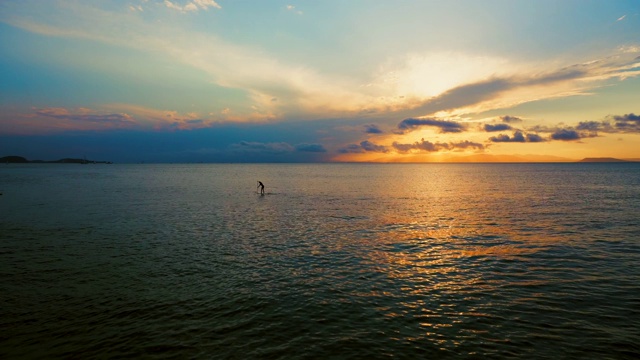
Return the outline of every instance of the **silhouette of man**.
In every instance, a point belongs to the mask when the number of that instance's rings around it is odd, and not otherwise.
[[[258,181],[258,187],[260,188],[260,192],[262,196],[263,195],[265,194],[264,189],[264,184],[260,181]]]

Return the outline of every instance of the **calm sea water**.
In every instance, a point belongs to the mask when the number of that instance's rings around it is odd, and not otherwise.
[[[635,359],[640,352],[640,164],[418,164],[374,165],[355,164],[273,165],[30,165],[0,165],[0,345],[0,358],[98,357],[343,359],[378,358],[516,358]],[[257,179],[267,185],[264,197],[256,193]]]

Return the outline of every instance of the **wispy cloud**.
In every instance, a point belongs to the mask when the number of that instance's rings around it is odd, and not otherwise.
[[[372,74],[349,76],[323,71],[308,64],[298,64],[262,49],[233,44],[215,35],[189,31],[177,25],[166,24],[160,27],[137,11],[121,14],[82,3],[59,0],[59,9],[66,9],[71,19],[60,16],[28,16],[19,11],[9,11],[0,15],[0,21],[43,35],[85,39],[149,52],[202,71],[215,85],[242,90],[250,100],[245,109],[232,109],[233,121],[262,121],[274,119],[311,119],[335,117],[366,116],[381,118],[394,114],[417,119],[466,114],[511,107],[530,101],[585,94],[608,79],[623,79],[640,75],[639,49],[629,47],[612,52],[608,57],[592,59],[564,66],[554,62],[529,64],[494,56],[442,53],[409,54],[393,62],[385,62]],[[220,7],[215,1],[207,0],[190,1],[166,0],[162,4],[167,8],[187,12]],[[405,123],[401,129],[407,131],[423,126],[436,126],[443,132],[461,132],[465,128],[422,124]],[[295,6],[286,8],[293,11]]]
[[[70,110],[63,108],[46,108],[42,109],[38,109],[35,113],[40,116],[49,117],[62,120],[66,120],[80,122],[107,123],[112,124],[130,124],[134,121],[131,116],[125,113],[113,114],[107,114],[93,113],[91,109],[80,108],[72,112]]]
[[[615,53],[608,57],[562,67],[555,70],[542,72],[533,72],[525,70],[506,76],[499,76],[473,83],[465,84],[448,90],[438,96],[428,99],[414,109],[429,114],[444,112],[451,114],[465,114],[512,107],[526,102],[585,94],[605,80],[617,78],[622,80],[640,75],[640,59],[635,52],[626,50]]]
[[[500,131],[511,130],[512,128],[510,125],[506,124],[494,124],[496,125],[490,124],[485,124],[483,128],[485,132],[493,132]]]
[[[198,0],[188,1],[182,4],[176,0],[172,1],[168,0],[164,0],[165,6],[170,9],[177,10],[184,13],[191,12],[196,12],[200,10],[208,10],[208,8],[216,8],[220,9],[222,7],[213,0]]]
[[[412,131],[418,128],[426,126],[430,127],[434,127],[438,128],[441,133],[458,133],[464,131],[465,128],[463,124],[453,121],[440,120],[431,118],[421,119],[412,118],[408,118],[401,121],[398,125],[398,129],[402,132]]]
[[[301,11],[296,9],[296,6],[292,5],[287,5],[286,8],[287,10],[295,13],[299,15],[301,15],[304,13]]]
[[[220,122],[214,119],[206,118],[195,112],[183,113],[172,110],[161,110],[128,104],[107,104],[95,109],[83,108],[61,108],[63,107],[33,109],[32,113],[24,115],[32,125],[48,131],[65,130],[105,130],[119,128],[156,130],[189,130],[209,127],[213,124]],[[56,123],[52,124],[50,119],[55,119]]]
[[[625,19],[626,18],[626,14],[622,16],[617,19],[616,21],[621,21]]]

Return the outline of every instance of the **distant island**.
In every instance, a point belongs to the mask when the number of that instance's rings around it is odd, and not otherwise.
[[[29,160],[23,157],[19,156],[7,156],[0,158],[0,163],[63,163],[86,164],[113,164],[109,161],[99,161],[83,159],[73,158],[66,158],[52,161],[36,160]]]
[[[635,162],[633,161],[614,158],[608,157],[603,157],[601,158],[585,158],[579,161],[579,162],[590,163],[604,163],[623,162]]]

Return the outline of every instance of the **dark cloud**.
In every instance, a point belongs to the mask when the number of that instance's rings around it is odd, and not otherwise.
[[[426,126],[436,127],[439,128],[441,133],[458,133],[464,131],[464,126],[458,122],[433,119],[423,119],[409,118],[405,119],[398,124],[398,129],[404,132],[414,130],[419,127]]]
[[[484,126],[484,130],[487,132],[493,132],[500,131],[511,130],[512,128],[510,125],[506,124],[494,124],[496,125],[489,124],[485,124]]]
[[[358,144],[349,144],[343,148],[338,150],[339,153],[362,153],[366,151]]]
[[[319,144],[308,144],[304,143],[302,144],[298,144],[294,146],[295,150],[301,152],[327,152],[323,145]]]
[[[416,150],[420,152],[435,152],[443,150],[449,150],[462,149],[473,148],[481,150],[484,149],[484,145],[477,143],[469,141],[464,141],[456,143],[452,142],[446,143],[434,143],[421,139],[421,141],[410,144],[403,144],[395,142],[394,141],[393,146],[399,153],[404,153]]]
[[[497,136],[492,137],[488,140],[495,143],[504,142],[515,142],[519,143],[530,142],[541,142],[546,141],[540,135],[531,133],[526,135],[520,131],[515,131],[512,136],[510,136],[505,134],[501,134]]]
[[[505,115],[500,117],[501,120],[506,123],[515,123],[524,121],[521,118],[514,116]]]
[[[499,134],[501,135],[491,137],[489,140],[492,142],[511,142],[511,138],[507,135],[505,134]]]
[[[631,114],[627,114],[620,116],[616,116],[612,117],[617,121],[626,122],[633,122],[640,123],[640,115],[636,115],[633,113],[629,113]]]
[[[526,135],[527,142],[544,142],[545,140],[544,138],[537,134],[529,133]]]
[[[592,137],[597,136],[597,132],[610,133],[640,133],[640,116],[633,113],[628,113],[630,114],[609,116],[604,121],[585,121],[581,122],[576,126],[576,130],[581,131],[587,131],[589,132],[588,136],[582,135],[582,137]]]
[[[602,131],[611,127],[609,123],[607,122],[590,121],[586,121],[584,122],[580,122],[577,127],[576,125],[576,130],[589,131]]]
[[[599,133],[640,133],[640,115],[630,114],[607,116],[603,121],[585,121],[579,122],[575,128],[564,128],[560,126],[550,127],[540,125],[528,128],[529,130],[539,132],[548,133],[552,134],[552,139],[559,140],[575,140],[583,138],[597,137]]]
[[[367,124],[369,125],[364,125],[365,129],[365,133],[372,134],[380,134],[384,132],[376,125],[374,124]]]
[[[399,152],[404,153],[408,152],[412,150],[418,150],[428,152],[433,152],[437,151],[441,148],[438,145],[422,139],[420,142],[416,142],[411,144],[403,144],[395,142],[393,143],[393,147]]]
[[[356,144],[350,144],[343,148],[337,151],[343,153],[357,153],[372,152],[385,153],[390,150],[385,146],[376,144],[367,140],[366,140]]]
[[[620,132],[635,133],[640,132],[640,115],[636,115],[633,113],[623,115],[613,116],[615,123],[615,128]]]
[[[367,140],[366,141],[362,141],[360,144],[362,148],[366,151],[371,152],[388,152],[388,150],[385,146],[381,145],[378,145]]]
[[[581,137],[580,133],[574,130],[570,129],[561,129],[554,132],[551,136],[551,138],[555,140],[568,141],[579,140]]]
[[[616,122],[615,126],[617,130],[618,128],[619,132],[624,132],[633,133],[640,132],[640,124],[636,123],[624,122]]]
[[[526,140],[522,132],[518,131],[517,131],[515,132],[514,132],[512,137],[509,137],[511,136],[505,134],[501,134],[497,136],[491,137],[489,140],[492,142],[526,142]]]

